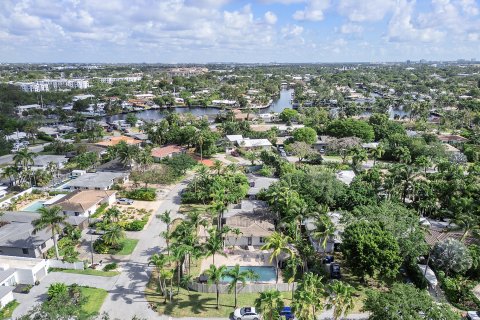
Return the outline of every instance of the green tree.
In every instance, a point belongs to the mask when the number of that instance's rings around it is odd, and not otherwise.
[[[276,275],[276,283],[278,283],[279,277],[279,257],[283,252],[291,256],[295,256],[290,244],[291,242],[290,237],[282,235],[281,233],[275,231],[266,239],[265,244],[261,248],[261,250],[272,250],[270,257],[270,263],[275,259]]]
[[[311,145],[317,141],[317,134],[315,130],[311,128],[307,127],[303,127],[305,128],[299,128],[294,130],[293,133],[293,140],[299,142],[304,142],[310,145]]]
[[[280,114],[280,119],[284,122],[290,123],[296,119],[297,119],[298,115],[298,113],[296,110],[288,108],[285,108]]]
[[[345,119],[340,119],[332,121],[327,127],[325,133],[331,136],[339,138],[350,137],[357,137],[361,139],[366,142],[372,141],[375,136],[374,131],[372,126],[366,122],[362,120],[357,120],[350,118]]]
[[[335,234],[336,229],[335,226],[331,220],[327,215],[322,215],[314,221],[314,229],[311,235],[313,238],[318,240],[318,247],[323,249],[323,252],[326,252],[327,243],[332,240],[332,238]]]
[[[59,253],[57,240],[57,236],[62,230],[62,226],[66,225],[65,219],[66,221],[67,216],[60,214],[62,210],[60,206],[53,206],[51,207],[43,207],[38,210],[41,216],[37,219],[32,221],[32,225],[34,226],[34,231],[35,233],[48,227],[51,231],[55,249],[56,259],[59,260]]]
[[[125,233],[121,227],[117,224],[115,223],[110,225],[106,228],[105,233],[102,237],[104,243],[112,247],[118,247],[121,241],[121,240],[125,238]]]
[[[215,262],[215,254],[220,254],[225,256],[225,253],[223,251],[223,238],[222,240],[223,235],[221,231],[220,231],[216,228],[212,228],[208,230],[209,236],[207,240],[204,244],[205,252],[207,257],[212,255],[212,259],[213,265]]]
[[[397,283],[393,284],[392,288],[387,292],[383,291],[371,290],[367,291],[367,297],[364,303],[363,310],[370,313],[369,319],[374,320],[397,319],[425,319],[458,320],[459,316],[451,310],[450,306],[444,304],[438,303],[431,298],[427,291],[417,289],[412,285]]]
[[[165,234],[163,234],[163,236],[165,239],[167,247],[167,253],[170,254],[170,238],[171,234],[170,231],[171,225],[173,221],[171,215],[171,210],[165,210],[163,213],[158,215],[158,218],[165,224],[166,228]]]
[[[263,314],[265,320],[276,320],[280,318],[280,312],[284,305],[282,294],[277,290],[270,289],[259,293],[259,297],[255,301],[255,306],[259,312]]]
[[[168,256],[166,256],[162,254],[153,254],[149,259],[148,265],[154,265],[156,270],[158,286],[158,288],[165,296],[166,292],[166,285],[164,280],[161,278],[162,272],[168,261]]]
[[[432,250],[431,255],[431,259],[434,266],[439,269],[445,271],[445,274],[448,275],[452,273],[462,274],[472,267],[472,259],[469,251],[467,247],[461,242],[451,238],[449,238],[442,241],[436,243]]]
[[[29,151],[28,148],[23,148],[18,151],[13,157],[13,160],[16,166],[20,165],[22,168],[22,170],[27,170],[29,166],[33,164],[35,155],[34,153]]]
[[[326,292],[321,276],[309,272],[304,274],[303,278],[299,283],[294,295],[293,307],[295,314],[299,319],[310,320],[314,320],[317,318],[317,314],[323,309]]]
[[[205,270],[205,274],[209,277],[208,278],[209,283],[211,283],[215,284],[216,290],[216,308],[219,309],[219,285],[223,278],[226,274],[226,266],[222,266],[216,267],[214,264],[210,265],[209,269]]]
[[[252,270],[242,271],[241,272],[240,267],[237,263],[234,267],[227,271],[226,270],[226,275],[230,277],[231,279],[229,283],[228,289],[229,293],[234,292],[234,308],[237,308],[237,301],[238,285],[240,282],[240,288],[244,287],[247,281],[255,279],[258,275]]]
[[[394,278],[397,274],[402,262],[400,251],[397,241],[391,233],[385,230],[381,224],[377,222],[359,221],[351,224],[346,227],[343,234],[342,252],[347,262],[352,268],[353,272],[364,279],[366,274],[372,277],[378,275],[388,278]]]
[[[343,316],[347,316],[354,308],[354,288],[349,285],[337,280],[336,280],[328,285],[329,294],[327,298],[326,307],[328,309],[333,309],[333,320],[339,319]]]
[[[376,148],[372,148],[370,151],[370,153],[374,160],[373,165],[375,166],[378,159],[382,158],[385,152],[385,150],[382,144],[379,144]]]

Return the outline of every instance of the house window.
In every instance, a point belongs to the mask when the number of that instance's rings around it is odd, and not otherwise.
[[[40,249],[45,249],[46,247],[46,243],[42,243],[40,247],[42,248]]]
[[[95,190],[101,190],[101,188],[97,187],[95,187]]]
[[[263,237],[259,237],[259,243],[265,243],[265,238]]]
[[[80,214],[80,212],[75,212],[75,216],[79,216]]]
[[[29,254],[29,249],[27,248],[22,248],[22,253],[25,254]]]

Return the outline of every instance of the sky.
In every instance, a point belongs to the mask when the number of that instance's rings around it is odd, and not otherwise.
[[[415,60],[448,60],[480,58],[480,0],[242,0],[0,0],[0,62],[32,62],[175,63],[238,62],[242,63],[297,62],[371,62]]]

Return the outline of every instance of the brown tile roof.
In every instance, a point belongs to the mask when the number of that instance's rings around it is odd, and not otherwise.
[[[116,145],[122,141],[124,141],[128,144],[130,145],[135,144],[139,144],[142,142],[141,141],[130,137],[124,136],[112,136],[105,140],[97,143],[97,145],[106,146],[112,146]]]
[[[152,149],[151,154],[153,157],[158,158],[162,158],[170,155],[176,153],[180,153],[184,151],[185,150],[183,147],[175,145],[168,145],[168,146],[156,148]]]
[[[425,240],[428,245],[432,246],[439,242],[449,238],[454,238],[452,239],[460,240],[463,234],[463,231],[457,231],[449,230],[442,228],[431,227],[425,236]],[[480,244],[480,241],[468,235],[464,240],[465,245],[476,244]]]
[[[458,135],[438,135],[438,139],[443,142],[463,142],[468,141],[468,139],[462,136]]]
[[[268,213],[249,212],[245,212],[226,218],[225,219],[225,225],[231,228],[238,228],[242,233],[245,237],[252,236],[267,237],[271,235],[275,231],[274,224],[273,220]]]
[[[60,206],[65,211],[73,211],[84,212],[93,206],[99,203],[105,199],[116,193],[116,191],[108,190],[77,190],[51,204],[51,206]]]

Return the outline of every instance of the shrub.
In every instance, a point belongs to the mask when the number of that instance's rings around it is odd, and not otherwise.
[[[461,276],[453,277],[446,277],[444,272],[440,271],[437,275],[441,283],[441,286],[444,291],[448,301],[457,308],[464,310],[472,310],[477,309],[480,305],[480,301],[472,292],[473,287],[474,289],[475,284],[474,282],[465,278]]]
[[[106,244],[105,244],[103,240],[99,238],[93,244],[93,248],[95,252],[101,254],[105,254],[109,253],[111,247]]]
[[[118,265],[117,263],[113,262],[114,263],[110,263],[104,266],[103,271],[107,271],[105,272],[111,271],[117,269]]]
[[[108,206],[108,203],[104,203],[102,204],[98,207],[93,215],[91,215],[91,218],[98,218],[105,210]]]
[[[148,201],[154,201],[156,198],[156,190],[153,188],[139,188],[141,189],[137,189],[130,191],[126,192],[126,197],[131,198],[129,199]]]
[[[274,174],[274,168],[273,168],[269,166],[264,165],[258,172],[258,174],[264,177],[272,177]]]
[[[144,226],[146,225],[146,221],[142,220],[135,220],[130,222],[123,228],[127,231],[139,231],[143,230]]]

